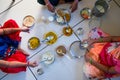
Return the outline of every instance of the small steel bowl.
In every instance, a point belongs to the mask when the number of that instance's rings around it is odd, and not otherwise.
[[[81,17],[85,19],[90,19],[91,17],[91,9],[86,7],[84,8],[80,11],[80,13]]]
[[[22,25],[23,23],[23,26],[29,27],[29,28],[33,26],[34,26],[35,22],[35,18],[33,16],[29,15],[28,15],[24,17],[23,21]]]
[[[33,50],[37,49],[40,45],[40,41],[39,38],[35,37],[31,37],[28,41],[28,48],[32,50]]]

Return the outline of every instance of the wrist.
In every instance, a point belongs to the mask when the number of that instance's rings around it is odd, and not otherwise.
[[[50,4],[49,0],[44,0],[46,6]]]
[[[89,63],[92,64],[93,64],[93,62],[92,58],[90,58]]]
[[[46,5],[47,6],[51,3],[49,2],[47,2]]]
[[[27,66],[29,66],[30,62],[28,61],[26,65]]]
[[[95,42],[96,44],[96,39],[91,39],[90,41],[90,45],[94,44]]]
[[[23,31],[22,27],[17,30],[22,31]]]
[[[103,38],[101,38],[97,39],[101,42],[103,42]]]

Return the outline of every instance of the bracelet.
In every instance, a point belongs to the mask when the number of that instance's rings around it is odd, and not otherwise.
[[[29,60],[27,63],[27,66],[29,66]]]
[[[100,40],[98,41],[103,42],[103,39],[101,38],[98,39]]]
[[[89,61],[90,63],[91,65],[92,63],[92,59],[91,57]]]

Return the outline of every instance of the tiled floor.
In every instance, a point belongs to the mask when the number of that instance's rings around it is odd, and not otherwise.
[[[15,3],[13,3],[11,8],[9,10],[5,11],[4,10],[11,4],[12,0],[0,0],[0,24],[3,24],[6,20],[11,19],[15,19],[19,26],[22,26],[22,22],[23,18],[27,15],[32,15],[36,20],[34,27],[30,30],[30,33],[21,33],[22,38],[21,47],[29,53],[30,53],[30,57],[29,55],[28,60],[32,61],[37,60],[35,61],[40,61],[40,58],[41,54],[46,53],[44,52],[51,51],[55,56],[55,60],[53,64],[49,65],[46,66],[46,65],[41,64],[37,67],[36,68],[32,68],[28,67],[26,72],[22,72],[17,74],[8,74],[1,72],[0,73],[0,80],[87,80],[87,79],[83,73],[83,69],[82,69],[84,61],[84,59],[83,58],[79,60],[70,60],[65,57],[60,57],[56,54],[55,50],[57,46],[62,45],[63,45],[66,47],[67,51],[67,55],[69,55],[69,47],[71,43],[77,40],[82,40],[86,38],[87,38],[87,34],[89,31],[89,24],[88,26],[89,20],[83,20],[79,14],[81,9],[85,7],[88,7],[92,9],[93,5],[96,0],[82,0],[79,4],[78,8],[75,12],[71,14],[71,20],[69,23],[73,29],[74,30],[74,34],[71,35],[73,36],[67,37],[62,34],[62,28],[66,25],[60,25],[55,22],[53,22],[45,23],[41,21],[41,17],[44,16],[46,18],[54,14],[50,12],[46,9],[47,8],[37,3],[37,0],[16,0]],[[49,46],[45,44],[43,44],[38,48],[35,50],[29,50],[27,46],[29,38],[33,37],[34,36],[38,37],[41,40],[43,40],[43,34],[49,31],[53,31],[57,34],[58,38],[57,42],[54,44]],[[105,15],[109,14],[113,14],[112,10],[113,10],[117,11],[111,16],[117,15],[115,16],[118,17],[117,21],[120,17],[119,15],[120,13],[120,6],[119,0],[113,0],[110,5],[112,5],[109,12]],[[84,34],[82,35],[78,35],[77,36],[76,31],[79,27],[82,27],[84,30]],[[44,71],[44,74],[40,75],[38,75],[36,71],[39,67],[42,67]],[[104,29],[104,25],[106,18],[106,16],[104,16],[102,22],[102,29],[106,31],[107,32],[111,32],[105,27]],[[70,5],[68,4],[64,4],[66,5],[60,5],[57,7],[65,8],[69,8]],[[116,78],[111,80],[119,80],[120,78],[120,77]],[[116,30],[120,30],[120,26],[118,26]],[[120,35],[118,31],[117,35]],[[119,22],[116,24],[119,25]],[[116,31],[113,31],[111,34]]]

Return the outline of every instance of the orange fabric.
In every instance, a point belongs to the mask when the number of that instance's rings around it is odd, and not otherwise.
[[[115,55],[117,51],[120,51],[120,47],[119,49],[114,49],[112,52],[108,53],[107,52],[108,47],[112,45],[108,43],[95,43],[94,45],[93,43],[93,48],[91,48],[90,53],[89,51],[88,55],[93,58],[96,62],[103,64],[107,66],[113,66],[114,65],[115,66],[117,62],[117,61],[113,59],[113,55]],[[113,75],[105,73],[101,71],[94,66],[87,62],[86,62],[84,66],[85,68],[84,74],[85,73],[87,77],[98,78],[98,79],[101,78],[111,77],[118,76],[118,74]],[[89,36],[89,37],[93,39],[97,39],[101,37],[105,37],[110,35],[105,33],[99,28],[95,28],[95,29],[90,31]],[[115,56],[115,57],[120,59],[120,56],[116,55],[118,56]],[[117,66],[117,68],[120,68],[118,66]],[[117,70],[119,69],[117,69],[115,69]]]
[[[94,66],[92,65],[88,62],[84,64],[86,65],[85,66],[86,72],[85,73],[90,75],[87,76],[90,76],[95,78],[97,78],[95,77],[100,78],[104,76],[104,73]],[[87,53],[89,56],[97,62],[99,62],[99,55],[101,51],[101,50],[106,43],[97,43],[93,45],[95,47],[91,48],[91,49],[89,53]]]

